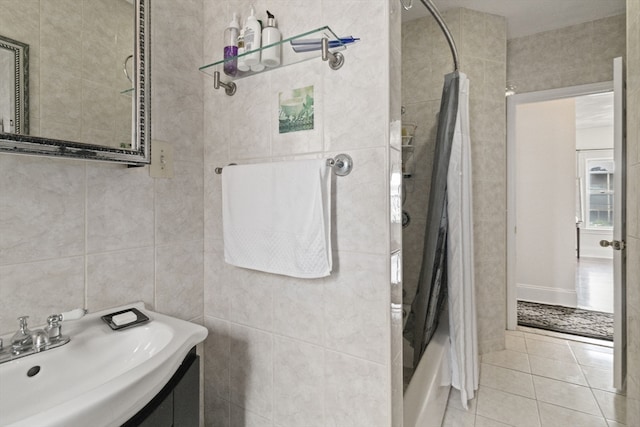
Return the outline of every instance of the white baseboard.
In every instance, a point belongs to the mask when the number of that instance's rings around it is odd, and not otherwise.
[[[570,307],[577,307],[577,294],[575,290],[570,290],[547,287],[517,283],[517,299],[520,300],[552,305],[560,305]]]

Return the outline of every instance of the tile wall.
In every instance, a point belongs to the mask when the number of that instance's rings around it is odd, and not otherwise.
[[[508,83],[516,86],[516,92],[520,93],[551,89],[612,80],[613,66],[613,58],[625,55],[625,14],[576,25],[508,40],[508,66],[507,79]]]
[[[397,66],[389,70],[389,56],[399,58],[399,34],[392,32],[396,46],[390,46],[389,24],[399,26],[397,0],[328,0],[322,1],[252,0],[204,1],[204,61],[212,61],[221,57],[223,32],[235,11],[244,19],[253,3],[260,19],[264,19],[267,9],[275,15],[284,37],[328,25],[340,35],[353,35],[363,40],[345,51],[345,65],[335,72],[319,59],[239,80],[237,92],[233,98],[213,89],[212,79],[205,80],[205,258],[204,315],[211,336],[206,343],[205,390],[206,424],[210,426],[387,426],[392,424],[391,394],[392,370],[400,371],[399,347],[391,348],[390,282],[389,183],[390,163],[398,163],[399,152],[389,152],[390,118],[399,120],[399,101],[390,114],[390,75],[400,73]],[[325,279],[302,280],[237,268],[224,263],[220,203],[220,178],[213,169],[231,162],[246,163],[268,162],[289,159],[331,157],[343,151],[354,158],[354,168],[350,176],[334,178],[334,272]],[[278,134],[278,96],[281,91],[314,85],[315,129],[286,134]],[[398,426],[400,413],[392,414]]]
[[[470,116],[474,189],[476,298],[478,307],[491,307],[491,311],[478,309],[478,337],[481,353],[504,348],[506,273],[505,230],[506,195],[505,176],[505,119],[504,90],[506,75],[506,21],[503,17],[482,13],[467,9],[454,9],[442,14],[456,42],[460,57],[461,69],[470,78]],[[402,101],[407,110],[402,121],[417,123],[418,127],[414,141],[415,147],[406,166],[413,176],[405,180],[406,201],[403,208],[410,214],[412,222],[404,231],[404,286],[407,291],[405,302],[412,302],[419,276],[429,188],[437,128],[436,116],[440,107],[440,99],[445,75],[453,70],[452,57],[444,36],[431,16],[404,23],[402,42],[403,64]]]
[[[640,130],[638,118],[640,114],[640,53],[637,48],[640,44],[640,4],[633,0],[627,0],[627,61],[626,65],[627,75],[627,342],[628,347],[627,354],[628,373],[627,382],[627,426],[640,425],[640,196]]]
[[[15,332],[17,325],[16,317],[29,314],[31,325],[43,325],[48,314],[84,306],[93,311],[133,301],[144,301],[150,308],[185,319],[202,322],[203,268],[203,119],[202,80],[197,70],[201,60],[202,3],[197,0],[187,0],[179,3],[163,0],[154,0],[152,9],[153,111],[152,131],[154,139],[167,141],[173,145],[175,154],[175,178],[166,180],[149,178],[148,167],[132,168],[113,164],[4,154],[0,154],[0,268],[0,334]],[[49,2],[19,2],[37,8]],[[27,19],[23,29],[32,28]]]
[[[133,54],[133,5],[124,0],[109,1],[103,0],[63,1],[58,2],[10,0],[3,2],[3,12],[0,17],[0,35],[20,41],[29,45],[30,135],[76,141],[92,141],[101,145],[119,146],[123,143],[130,144],[130,122],[132,102],[131,97],[119,93],[131,87],[123,71],[126,56]]]

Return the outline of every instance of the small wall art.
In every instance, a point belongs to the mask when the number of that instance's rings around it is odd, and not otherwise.
[[[314,86],[307,86],[307,87],[295,89],[279,93],[279,133],[287,133],[305,130],[310,130],[314,129]]]

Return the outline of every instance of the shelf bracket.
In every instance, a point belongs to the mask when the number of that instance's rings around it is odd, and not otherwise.
[[[224,88],[225,89],[225,93],[229,96],[233,96],[235,94],[236,90],[236,84],[233,82],[226,83],[221,81],[220,78],[220,72],[216,70],[213,74],[214,80],[214,88],[216,89],[220,89],[220,87]]]
[[[322,55],[322,61],[328,61],[329,67],[334,70],[338,70],[344,63],[344,56],[339,52],[333,53],[329,51],[329,42],[328,38],[324,37],[321,41]]]

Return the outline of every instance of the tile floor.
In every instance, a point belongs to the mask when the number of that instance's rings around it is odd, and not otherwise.
[[[626,399],[612,387],[612,367],[613,355],[611,346],[585,343],[522,331],[507,331],[506,350],[483,355],[481,359],[480,386],[476,398],[470,402],[468,410],[464,410],[460,402],[459,392],[452,390],[442,427],[620,427],[626,425]]]

